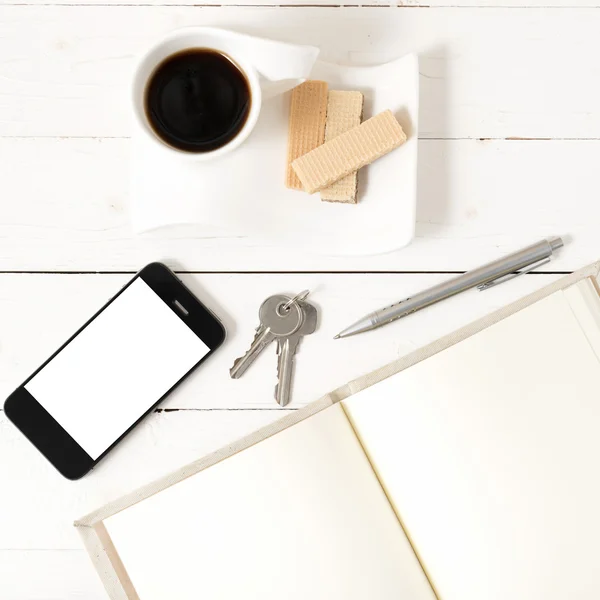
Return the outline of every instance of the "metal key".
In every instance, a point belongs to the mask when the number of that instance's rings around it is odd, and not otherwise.
[[[294,359],[300,340],[306,335],[312,334],[316,330],[317,322],[317,311],[315,307],[305,302],[299,302],[304,314],[304,319],[302,324],[297,331],[285,337],[277,339],[278,367],[278,382],[275,388],[275,398],[280,406],[284,407],[289,403],[291,396],[291,390],[293,373]]]
[[[240,378],[265,347],[275,340],[292,335],[302,326],[304,318],[304,312],[298,303],[290,303],[290,298],[283,295],[275,295],[266,299],[261,306],[259,312],[260,323],[251,346],[245,355],[236,360],[230,370],[230,376],[235,379]],[[282,309],[287,306],[286,310]]]

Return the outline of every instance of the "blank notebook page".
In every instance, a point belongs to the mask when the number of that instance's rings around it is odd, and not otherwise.
[[[599,338],[600,300],[590,279],[554,294],[446,350],[344,401],[344,406],[441,600],[572,600],[600,598],[600,391]]]
[[[165,490],[103,521],[141,600],[367,600],[436,600],[429,584],[370,465],[341,407],[337,404],[296,425]]]

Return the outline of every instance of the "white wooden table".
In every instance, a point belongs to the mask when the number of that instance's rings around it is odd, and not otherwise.
[[[245,6],[254,0],[239,0],[236,6],[196,5],[197,0],[84,0],[0,0],[0,397],[4,397],[142,264],[159,258],[185,274],[182,279],[224,319],[230,337],[224,347],[87,478],[75,483],[62,479],[0,413],[0,599],[100,599],[106,596],[71,525],[74,518],[125,492],[284,414],[274,403],[275,355],[268,351],[242,380],[230,381],[227,370],[233,359],[248,347],[259,302],[269,293],[310,288],[323,317],[318,332],[304,342],[298,360],[292,411],[346,381],[403,354],[573,270],[600,257],[600,59],[600,0],[527,0],[456,0],[410,0],[402,7],[375,0],[368,6],[307,6],[306,0],[293,0],[285,6]],[[240,237],[135,239],[130,232],[127,214],[129,123],[127,92],[133,57],[165,32],[180,26],[210,24],[321,46],[325,59],[370,64],[413,51],[420,53],[421,128],[417,238],[410,247],[391,255],[359,258],[326,258],[280,251]],[[548,272],[524,277],[484,293],[470,292],[377,332],[334,343],[332,335],[364,312],[547,235],[569,233],[573,240]]]

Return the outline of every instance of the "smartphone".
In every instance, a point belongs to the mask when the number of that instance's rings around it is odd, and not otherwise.
[[[125,435],[184,379],[213,353],[224,341],[225,331],[221,323],[183,284],[166,266],[160,263],[152,263],[145,267],[17,389],[9,396],[4,405],[5,415],[52,464],[67,479],[79,479],[93,468]]]

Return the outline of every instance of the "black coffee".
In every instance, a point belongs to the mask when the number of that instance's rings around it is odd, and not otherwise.
[[[156,134],[169,145],[181,150],[199,153],[212,151],[226,145],[240,132],[246,122],[251,106],[250,88],[245,76],[228,57],[218,52],[207,49],[191,49],[174,54],[163,61],[152,74],[146,88],[145,107],[147,117]]]

